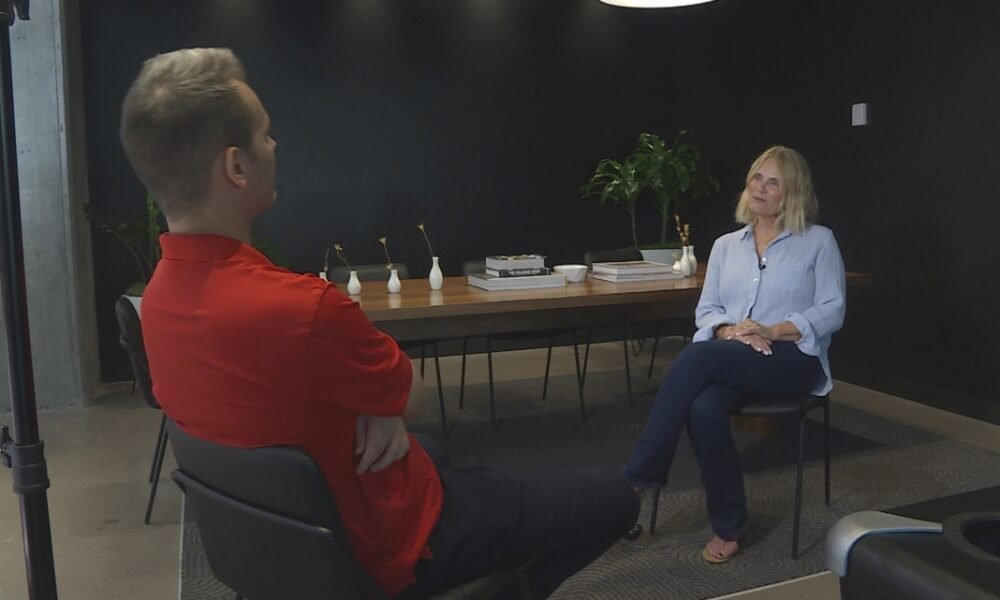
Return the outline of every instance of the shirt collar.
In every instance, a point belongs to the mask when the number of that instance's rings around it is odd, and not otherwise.
[[[196,261],[207,261],[225,260],[238,255],[257,262],[269,262],[262,254],[251,246],[236,239],[218,235],[208,234],[179,234],[163,233],[159,239],[162,251],[162,257],[166,259]]]
[[[748,223],[741,231],[740,241],[753,240],[753,225]],[[773,243],[777,241],[791,236],[792,234],[789,230],[785,229],[778,234],[772,242]],[[804,235],[800,233],[799,236]]]

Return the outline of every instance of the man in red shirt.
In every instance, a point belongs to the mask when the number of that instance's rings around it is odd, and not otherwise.
[[[253,220],[275,203],[275,141],[269,136],[270,118],[245,80],[243,67],[227,49],[188,49],[161,55],[147,61],[125,99],[120,134],[130,162],[165,214],[170,233],[161,236],[163,256],[143,297],[142,322],[154,393],[166,413],[191,435],[239,448],[289,444],[303,448],[322,468],[344,522],[357,560],[389,596],[417,597],[482,576],[516,558],[542,552],[527,574],[535,597],[546,597],[567,577],[588,564],[631,527],[638,513],[638,497],[621,476],[592,470],[558,470],[523,473],[436,465],[420,442],[407,432],[401,416],[413,410],[423,386],[394,340],[375,329],[356,303],[322,280],[281,270],[248,244]]]

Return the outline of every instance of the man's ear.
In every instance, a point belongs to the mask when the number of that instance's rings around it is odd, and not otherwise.
[[[223,150],[222,163],[225,176],[230,183],[241,188],[246,187],[247,183],[245,165],[246,155],[241,149],[235,146],[229,146]]]

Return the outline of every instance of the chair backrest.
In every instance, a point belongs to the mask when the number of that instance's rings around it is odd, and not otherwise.
[[[172,476],[186,494],[200,532],[206,556],[215,577],[242,596],[256,600],[296,598],[385,598],[353,559],[343,526],[329,492],[325,478],[314,461],[300,449],[292,447],[235,448],[203,440],[186,433],[171,419],[166,423],[178,466]]]
[[[589,251],[584,254],[584,262],[589,268],[595,262],[611,262],[624,261],[643,260],[641,252],[637,249],[623,249],[621,250]]]
[[[130,300],[124,296],[120,296],[117,300],[115,306],[116,317],[120,330],[119,344],[125,351],[129,359],[137,385],[145,401],[150,407],[157,409],[161,408],[152,393],[152,384],[144,344],[140,320],[139,316]]]
[[[386,264],[367,264],[363,265],[356,265],[349,269],[344,265],[333,266],[328,273],[328,279],[333,282],[338,283],[348,283],[351,269],[358,272],[358,277],[360,281],[388,281],[390,274],[390,270],[386,268]],[[409,279],[408,266],[404,263],[393,263],[393,268],[397,269],[397,274],[400,279]]]
[[[485,260],[470,260],[464,262],[462,271],[463,275],[466,275],[474,273],[485,273]]]

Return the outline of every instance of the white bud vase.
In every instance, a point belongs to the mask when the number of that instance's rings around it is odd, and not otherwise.
[[[429,274],[429,282],[431,290],[440,290],[443,286],[443,275],[439,265],[439,257],[435,256],[432,259],[432,267]]]
[[[388,281],[387,288],[389,293],[399,293],[401,290],[401,282],[398,273],[398,269],[391,269],[391,273]]]
[[[691,264],[689,256],[689,247],[684,246],[682,256],[680,260],[681,274],[686,277],[692,274]]]
[[[318,275],[319,278],[324,281],[328,281],[327,273],[328,272],[324,270],[319,272]]]
[[[348,294],[353,296],[360,295],[362,288],[360,281],[358,277],[357,271],[350,271],[349,281],[347,286]]]
[[[698,263],[695,254],[693,245],[687,246],[689,262],[691,263],[691,274],[697,274]]]

